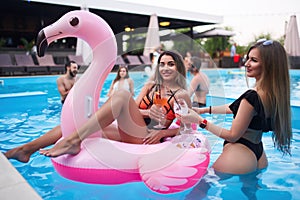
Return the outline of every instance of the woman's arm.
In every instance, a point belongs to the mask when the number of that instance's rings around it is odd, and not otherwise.
[[[232,112],[229,107],[230,104],[224,104],[226,105],[214,106],[206,107],[202,108],[194,107],[192,109],[199,114],[209,113],[210,114],[232,114]]]
[[[248,127],[255,113],[255,111],[253,107],[246,99],[242,100],[236,116],[233,120],[231,128],[229,130],[216,125],[210,122],[207,122],[207,127],[206,125],[205,129],[217,136],[226,140],[230,142],[234,142],[238,140],[244,134]],[[204,118],[199,115],[194,111],[190,108],[189,113],[190,114],[179,116],[180,120],[185,123],[196,123],[201,124],[204,120]]]
[[[176,136],[178,134],[179,130],[179,128],[175,129],[171,129],[157,130],[153,130],[155,129],[148,130],[149,134],[144,138],[144,144],[153,144],[160,143],[162,138],[171,137]]]
[[[159,143],[163,137],[172,137],[178,134],[179,130],[179,128],[177,128],[175,129],[153,130],[149,130],[148,129],[149,133],[145,139],[144,138],[144,143],[147,144],[152,144]],[[172,123],[174,119],[173,120],[167,119],[166,120],[165,116],[161,116],[161,112],[159,108],[159,106],[153,105],[149,110],[149,117],[154,120],[159,121],[167,127],[169,127]],[[185,100],[189,108],[191,108],[191,101],[187,91],[185,90],[181,90],[176,93],[174,99],[173,97],[170,103],[172,107],[174,104],[175,99],[179,99],[181,98]]]

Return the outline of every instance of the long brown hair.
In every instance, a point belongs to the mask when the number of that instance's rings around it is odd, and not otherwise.
[[[162,56],[166,55],[171,56],[174,60],[176,64],[176,66],[178,73],[178,77],[177,75],[175,81],[181,88],[186,89],[186,71],[183,60],[182,56],[178,53],[173,51],[165,51],[160,54],[160,55],[157,62],[157,65],[154,76],[154,80],[156,80],[158,84],[162,84],[163,79],[162,78],[159,72],[159,69],[158,64],[159,64],[162,57]]]
[[[126,76],[124,77],[125,79],[129,78],[128,67],[126,66],[120,66],[117,72],[117,76],[116,77],[113,81],[113,84],[121,79],[120,72],[122,68],[123,70],[123,67],[126,71]]]
[[[273,130],[273,135],[272,135],[275,147],[276,147],[285,154],[290,154],[290,147],[292,135],[291,120],[290,93],[290,81],[288,60],[287,55],[283,46],[279,42],[270,40],[266,41],[259,42],[252,46],[249,50],[247,56],[251,50],[255,48],[259,51],[261,59],[262,65],[262,74],[260,80],[256,83],[256,87],[262,90],[264,94],[263,97],[261,97],[265,110],[271,118],[271,123]]]

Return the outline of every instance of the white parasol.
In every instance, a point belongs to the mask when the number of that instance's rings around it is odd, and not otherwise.
[[[286,32],[284,44],[284,46],[288,55],[291,56],[300,56],[300,42],[298,28],[297,24],[296,15],[292,15],[290,18],[290,20],[287,27]]]
[[[199,33],[194,36],[195,38],[199,38],[216,37],[230,37],[235,35],[235,33],[231,31],[223,29],[224,28],[212,28],[212,29]]]
[[[150,20],[147,33],[144,49],[143,55],[145,56],[149,56],[151,52],[155,51],[153,50],[160,46],[160,40],[159,31],[158,18],[156,14],[152,14],[150,18]]]

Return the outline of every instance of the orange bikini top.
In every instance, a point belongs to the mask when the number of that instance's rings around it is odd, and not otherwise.
[[[153,104],[154,95],[157,90],[158,85],[156,84],[154,84],[149,90],[147,94],[143,98],[140,104],[139,103],[139,108],[142,109],[149,109]],[[177,117],[175,117],[175,113],[170,102],[175,95],[178,90],[181,90],[179,89],[174,92],[170,90],[171,95],[169,97],[167,101],[167,104],[164,105],[164,109],[166,110],[166,117],[168,120],[172,120]],[[151,97],[150,95],[151,93]]]

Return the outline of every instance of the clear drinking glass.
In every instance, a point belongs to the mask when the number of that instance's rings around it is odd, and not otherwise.
[[[196,137],[192,134],[193,132],[193,130],[191,128],[191,124],[187,124],[183,123],[184,127],[183,130],[180,130],[180,135],[176,137],[172,140],[176,145],[177,146],[181,148],[197,148],[197,143],[195,143],[195,141]],[[173,108],[175,113],[178,115],[184,115],[188,114],[188,112],[189,108],[188,108],[187,104],[184,99],[175,99],[174,106]]]
[[[159,105],[162,111],[164,105],[167,104],[168,98],[166,89],[163,87],[164,88],[159,87],[159,90],[155,92],[153,102],[154,100],[154,104]],[[155,126],[154,127],[154,128],[159,129],[166,128],[163,124],[162,126],[160,119],[159,121],[159,124]]]
[[[187,104],[184,99],[177,99],[174,103],[174,108],[173,108],[175,113],[179,115],[184,115],[188,114],[188,112],[189,108],[188,108]],[[190,125],[191,124],[185,124],[184,122],[184,129],[181,131],[179,132],[182,134],[190,133],[192,131]]]

